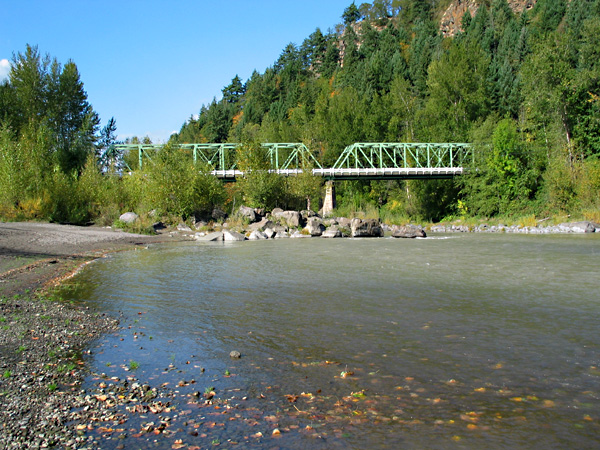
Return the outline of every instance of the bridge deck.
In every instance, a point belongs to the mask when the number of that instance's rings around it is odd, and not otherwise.
[[[382,168],[338,169],[312,169],[311,171],[314,176],[318,176],[330,179],[344,180],[355,179],[387,180],[392,179],[439,179],[450,178],[464,174],[464,168],[408,168],[404,169],[394,168]],[[223,180],[233,180],[244,175],[243,171],[237,170],[212,170],[211,174]],[[297,176],[303,173],[302,169],[276,169],[268,171],[283,176]]]

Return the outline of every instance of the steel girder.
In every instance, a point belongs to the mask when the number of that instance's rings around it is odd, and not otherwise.
[[[313,175],[325,177],[329,179],[356,179],[365,178],[374,179],[397,178],[446,178],[462,174],[465,166],[473,161],[472,145],[465,143],[357,143],[347,146],[332,168],[324,168],[306,146],[301,143],[266,143],[261,145],[268,153],[272,172],[285,176],[294,176],[306,169],[312,169]],[[237,168],[236,153],[242,144],[234,143],[193,143],[174,146],[174,148],[191,152],[194,164],[200,161],[209,165],[216,176],[227,179],[234,179],[242,174]],[[116,151],[138,151],[139,168],[143,167],[144,158],[152,161],[151,155],[165,146],[163,145],[139,144],[120,144],[114,146]]]
[[[464,167],[465,163],[472,157],[471,145],[464,143],[356,143],[346,147],[334,165],[333,169],[363,169],[392,169],[427,168],[432,169]]]
[[[266,143],[261,145],[268,153],[272,169],[283,173],[287,171],[309,167],[322,168],[317,159],[303,143]],[[236,171],[236,151],[243,145],[238,143],[194,143],[190,144],[179,144],[173,148],[191,151],[194,164],[201,161],[207,164],[217,171]],[[116,144],[113,148],[124,152],[133,150],[138,152],[139,168],[142,168],[144,159],[152,161],[151,154],[163,148],[165,145],[139,144]]]

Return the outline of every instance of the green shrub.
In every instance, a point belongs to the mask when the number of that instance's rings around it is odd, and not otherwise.
[[[137,209],[144,211],[155,210],[160,215],[169,215],[181,217],[185,220],[194,213],[211,213],[214,206],[222,204],[225,198],[225,192],[221,181],[210,174],[210,167],[203,165],[192,165],[190,156],[184,151],[167,146],[154,156],[152,162],[147,163],[143,171],[134,173],[125,179],[125,188],[131,203],[137,203]]]

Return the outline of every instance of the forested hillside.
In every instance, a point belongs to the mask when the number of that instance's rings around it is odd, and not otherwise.
[[[342,204],[359,210],[371,204],[405,211],[408,216],[439,220],[453,214],[483,215],[542,214],[583,209],[593,212],[599,208],[600,163],[600,0],[541,0],[510,5],[506,0],[454,2],[404,0],[400,1],[378,1],[358,7],[353,2],[342,14],[343,23],[325,33],[318,28],[299,45],[290,42],[272,66],[243,82],[236,76],[222,91],[222,98],[202,107],[198,117],[189,119],[172,139],[178,142],[239,142],[253,140],[264,142],[303,142],[320,154],[325,165],[332,164],[346,145],[356,142],[472,142],[477,144],[476,172],[455,181],[405,182],[346,182],[341,186]],[[453,37],[444,37],[440,20],[446,10],[456,10],[456,4],[477,4],[476,14],[467,8]]]
[[[14,55],[8,80],[0,84],[0,217],[7,219],[41,219],[82,223],[112,223],[125,209],[182,218],[210,214],[217,207],[230,213],[243,202],[253,207],[306,208],[308,199],[315,210],[322,193],[322,180],[308,175],[289,179],[268,174],[264,161],[254,149],[260,142],[303,142],[329,167],[347,145],[357,142],[473,142],[476,158],[467,175],[450,180],[410,181],[337,181],[338,214],[375,216],[390,222],[451,220],[461,218],[539,218],[567,213],[600,222],[600,0],[378,0],[360,5],[350,4],[340,15],[341,23],[326,31],[317,29],[300,44],[288,44],[273,65],[243,81],[236,75],[215,99],[190,118],[150,164],[130,175],[121,173],[119,162],[107,159],[107,151],[115,140],[116,121],[112,120],[100,131],[98,116],[89,103],[74,61],[62,64],[30,46]],[[244,142],[238,156],[249,175],[240,182],[224,185],[209,174],[209,167],[191,167],[190,158],[172,144],[196,142]]]

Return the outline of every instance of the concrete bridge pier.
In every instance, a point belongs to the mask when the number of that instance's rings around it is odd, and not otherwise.
[[[326,190],[325,199],[323,205],[323,216],[325,217],[331,214],[336,207],[336,202],[334,180],[330,180],[326,182]]]

